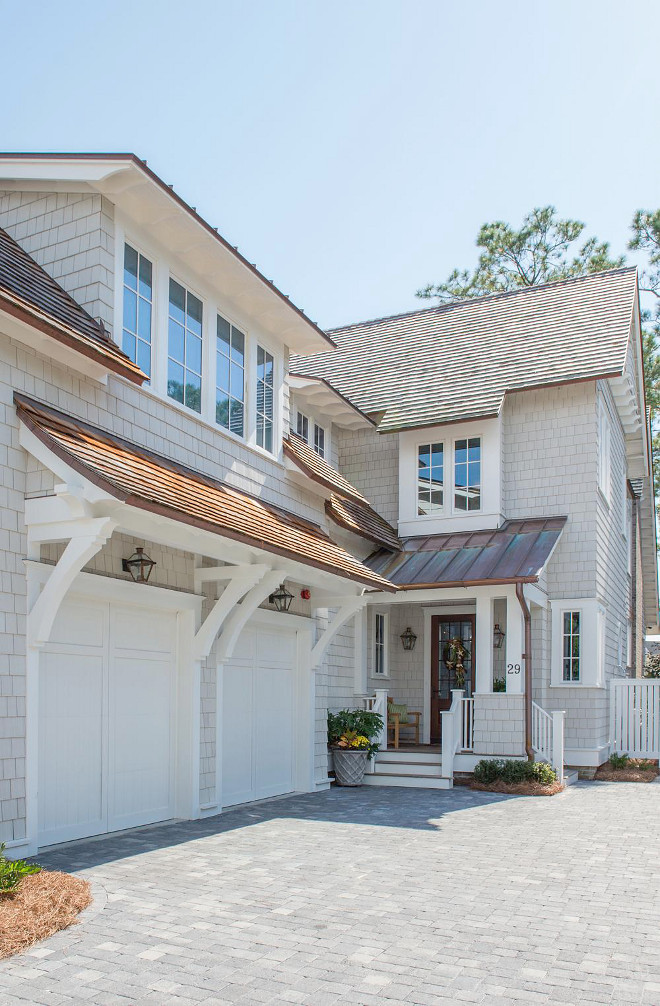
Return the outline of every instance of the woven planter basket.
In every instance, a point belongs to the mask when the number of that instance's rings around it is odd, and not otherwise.
[[[367,750],[348,750],[333,748],[335,777],[338,785],[352,787],[361,786],[367,763]]]

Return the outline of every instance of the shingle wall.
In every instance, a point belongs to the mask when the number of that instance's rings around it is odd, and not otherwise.
[[[386,520],[396,528],[399,515],[398,492],[398,437],[394,435],[382,435],[373,430],[359,430],[357,431],[338,431],[338,451],[339,469],[349,482],[364,494],[376,511]]]

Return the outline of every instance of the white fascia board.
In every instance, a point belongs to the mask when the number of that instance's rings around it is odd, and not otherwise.
[[[375,429],[374,424],[359,410],[324,381],[319,378],[294,374],[289,374],[288,379],[289,387],[295,393],[296,398],[332,421],[337,426],[348,429]]]
[[[15,341],[27,346],[49,360],[62,364],[83,375],[101,384],[107,384],[109,369],[96,362],[84,354],[60,342],[55,338],[35,328],[27,322],[18,319],[0,309],[0,331]]]

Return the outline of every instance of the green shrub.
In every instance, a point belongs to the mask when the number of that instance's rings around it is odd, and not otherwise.
[[[506,681],[504,677],[495,678],[493,682],[493,692],[506,692]]]
[[[23,860],[10,860],[6,858],[4,854],[5,848],[5,842],[0,845],[0,895],[15,891],[23,877],[40,872],[42,868],[35,864],[30,864]]]
[[[474,777],[477,782],[486,785],[490,785],[500,780],[506,783],[537,782],[543,785],[550,785],[557,781],[557,774],[551,766],[544,762],[533,762],[509,759],[483,759],[475,766]]]
[[[383,719],[380,714],[369,711],[357,709],[343,709],[336,713],[328,712],[327,722],[328,726],[328,744],[335,747],[342,737],[347,734],[356,734],[369,739],[368,757],[372,758],[378,749],[379,745],[373,741],[379,736],[383,728]]]
[[[643,674],[645,678],[660,678],[660,653],[653,653],[647,652],[645,659],[643,670]]]
[[[625,769],[628,765],[629,757],[627,753],[619,754],[613,753],[609,758],[609,763],[612,769],[617,770]]]

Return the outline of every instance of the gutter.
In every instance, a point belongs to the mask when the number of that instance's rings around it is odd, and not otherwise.
[[[532,744],[532,650],[531,615],[529,607],[524,596],[524,590],[523,581],[518,580],[516,584],[516,594],[522,610],[524,621],[524,645],[525,677],[525,748],[527,757],[530,762],[534,760]]]

